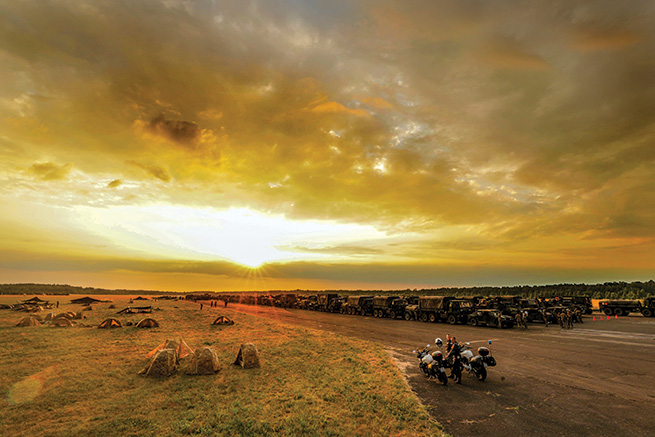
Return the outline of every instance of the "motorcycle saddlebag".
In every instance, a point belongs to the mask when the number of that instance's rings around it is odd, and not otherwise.
[[[488,356],[490,352],[488,348],[484,347],[479,347],[477,351],[479,355],[485,357],[483,356]]]
[[[492,366],[496,366],[496,361],[493,356],[488,356],[486,357],[485,358],[485,363],[489,366],[494,367]]]

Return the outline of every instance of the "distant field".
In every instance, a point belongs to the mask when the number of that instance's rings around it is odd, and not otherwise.
[[[150,315],[161,323],[161,327],[148,330],[127,327],[111,330],[78,327],[53,329],[47,325],[23,328],[13,326],[25,313],[0,309],[0,435],[227,435],[396,435],[400,436],[441,435],[440,427],[431,420],[383,349],[375,344],[288,325],[206,305],[201,312],[198,304],[182,301],[144,301],[137,304],[162,308]],[[149,362],[145,354],[167,339],[182,337],[192,348],[209,345],[215,348],[223,367],[216,376],[189,376],[178,373],[163,379],[146,379],[136,374]],[[97,304],[80,323],[96,325],[110,315],[123,322],[140,320],[144,315],[118,315],[114,314],[129,304],[129,296],[103,296],[113,301],[117,309],[109,309],[109,303]],[[259,347],[262,369],[246,370],[233,365],[240,343],[253,342]],[[211,327],[210,323],[220,314],[225,314],[237,321],[234,326]],[[80,306],[67,303],[75,296],[59,297],[59,311],[81,310]],[[33,296],[0,296],[0,303],[11,303]],[[57,300],[54,296],[40,297]]]

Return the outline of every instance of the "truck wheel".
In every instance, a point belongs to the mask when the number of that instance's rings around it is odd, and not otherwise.
[[[620,308],[615,308],[614,310],[614,314],[619,316],[623,316],[623,310]]]
[[[645,317],[652,317],[653,315],[653,313],[651,309],[645,308],[646,309],[642,309],[642,315]]]
[[[451,314],[451,315],[448,316],[447,321],[448,323],[452,325],[456,324],[457,321],[455,316]]]
[[[423,322],[427,322],[428,320],[428,315],[426,313],[422,313],[420,317],[421,321]]]
[[[435,323],[437,320],[436,315],[433,313],[432,312],[429,316],[429,319],[430,323]]]
[[[474,327],[478,325],[478,322],[476,318],[473,317],[468,320],[468,324],[471,326],[475,326]]]
[[[395,311],[391,310],[389,315],[391,319],[395,319],[396,318],[396,314]]]
[[[404,316],[404,318],[407,322],[408,321],[412,320],[412,317],[410,313],[406,312]]]
[[[612,309],[610,308],[606,308],[603,310],[606,315],[608,315],[608,316],[613,314]]]
[[[377,314],[379,314],[377,309],[373,311],[374,318],[375,316],[376,318],[380,316]]]

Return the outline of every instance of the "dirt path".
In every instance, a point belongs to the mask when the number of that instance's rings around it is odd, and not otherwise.
[[[557,326],[532,326],[526,331],[424,323],[264,307],[230,304],[231,309],[295,324],[377,342],[388,348],[406,375],[410,385],[435,418],[454,436],[463,436],[489,434],[507,436],[559,436],[582,435],[621,436],[652,435],[655,425],[655,320],[636,317],[606,320],[576,324],[574,330],[562,330]],[[492,349],[499,366],[490,369],[488,378],[484,383],[465,376],[462,385],[441,386],[427,380],[419,373],[412,350],[427,343],[432,344],[437,336],[444,338],[448,332],[460,341],[469,341],[474,349],[493,339]]]

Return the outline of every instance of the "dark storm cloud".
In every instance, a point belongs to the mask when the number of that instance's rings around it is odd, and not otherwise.
[[[148,125],[149,130],[154,133],[164,136],[182,145],[194,147],[198,140],[200,135],[200,131],[196,123],[186,121],[166,120],[163,115],[159,115],[151,120]]]

